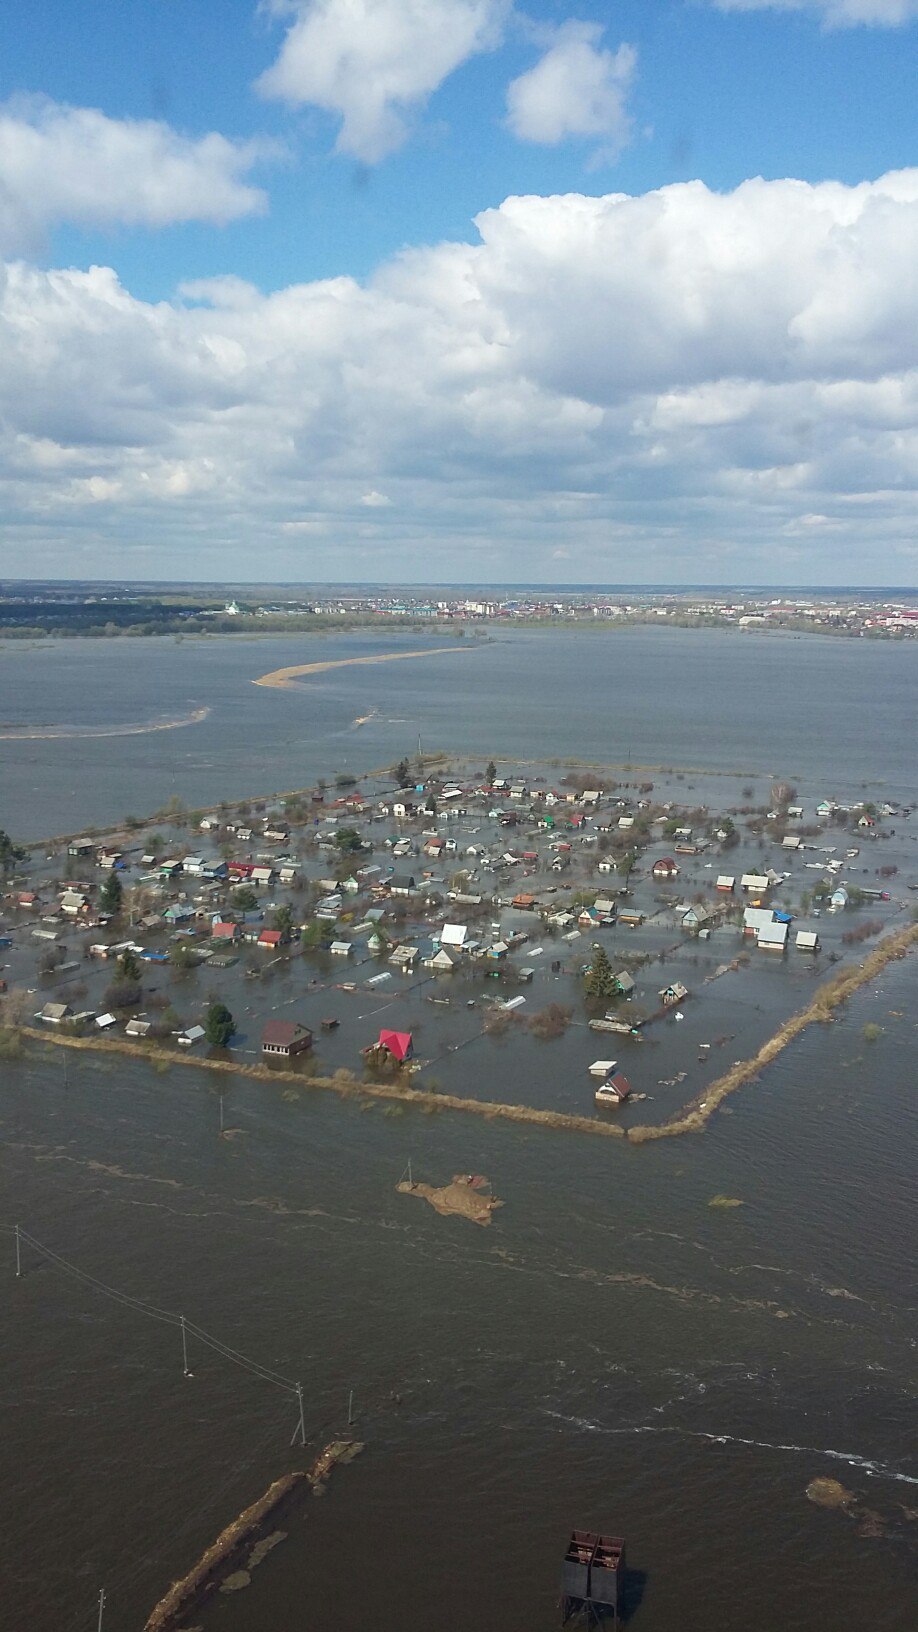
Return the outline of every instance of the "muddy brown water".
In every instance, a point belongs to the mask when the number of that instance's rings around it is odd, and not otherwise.
[[[570,1523],[623,1531],[644,1589],[637,1625],[769,1628],[769,1581],[777,1558],[792,1625],[814,1632],[852,1612],[890,1630],[911,1625],[917,1464],[914,1452],[913,1195],[912,970],[898,965],[827,1033],[809,1034],[700,1138],[645,1149],[409,1112],[396,1118],[324,1095],[291,1103],[267,1086],[238,1080],[226,1108],[239,1137],[220,1140],[216,1096],[205,1072],[161,1075],[134,1061],[72,1061],[65,1084],[58,1053],[3,1069],[2,1171],[7,1214],[104,1281],[188,1318],[305,1387],[308,1429],[316,1445],[344,1424],[352,1387],[367,1453],[320,1502],[310,1501],[246,1593],[208,1608],[205,1625],[268,1632],[315,1608],[356,1627],[368,1602],[382,1628],[422,1624],[435,1591],[440,1622],[451,1628],[554,1625],[557,1566]],[[228,1519],[288,1465],[296,1407],[287,1395],[194,1344],[186,1380],[177,1331],[122,1307],[26,1253],[24,1279],[14,1282],[10,1240],[0,1366],[8,1427],[0,1512],[9,1544],[3,1623],[50,1632],[78,1619],[107,1582],[112,1625],[131,1628]],[[407,1202],[394,1189],[408,1156],[423,1179],[442,1183],[456,1170],[488,1172],[505,1203],[487,1234]],[[887,1521],[883,1539],[854,1538],[843,1518],[806,1502],[808,1483],[834,1476]],[[867,1045],[860,1028],[880,1011],[885,1032]],[[351,1570],[355,1597],[339,1606],[336,1585]],[[726,1212],[708,1204],[725,1192],[746,1204]]]
[[[197,1617],[209,1632],[267,1632],[325,1622],[394,1632],[435,1622],[449,1632],[554,1628],[560,1559],[572,1524],[627,1536],[631,1625],[661,1632],[772,1632],[776,1619],[801,1632],[861,1623],[881,1632],[913,1627],[918,1458],[915,1453],[915,960],[892,966],[828,1028],[813,1028],[712,1120],[703,1136],[642,1147],[379,1106],[239,1078],[224,1091],[229,1138],[219,1138],[218,1082],[202,1070],[159,1074],[147,1063],[42,1050],[0,1065],[1,1214],[108,1285],[188,1319],[303,1388],[310,1449],[345,1429],[351,1388],[366,1454],[284,1522],[288,1533],[242,1592],[217,1599]],[[0,1513],[5,1545],[0,1627],[62,1632],[94,1627],[99,1586],[107,1587],[105,1632],[129,1632],[228,1521],[291,1465],[296,1400],[192,1339],[186,1379],[177,1328],[114,1301],[27,1251],[16,1282],[11,1234],[3,1233],[0,1397],[5,1408]],[[731,672],[728,646],[670,647],[661,676],[643,644],[629,648],[645,679],[635,688],[634,758],[693,762],[700,750],[685,747],[689,700],[716,763],[740,764],[752,738],[753,688],[774,702],[755,760],[808,779],[807,794],[846,793],[860,776],[906,774],[896,742],[914,695],[914,664],[863,643],[747,643]],[[671,1114],[725,1058],[750,1053],[786,1009],[806,1001],[815,977],[791,962],[735,971],[716,982],[733,1034],[710,1069],[696,1061],[713,1012],[699,1003],[634,1047],[576,1029],[558,1044],[523,1035],[448,1048],[430,1068],[450,1091],[581,1110],[590,1059],[611,1051],[654,1098],[624,1115]],[[290,766],[288,694],[247,686],[259,723],[277,721],[277,754],[263,734],[249,766],[229,713],[187,761],[189,731],[84,744],[4,744],[2,801],[29,817],[59,807],[73,785],[72,825],[150,804],[172,754],[189,799],[257,789],[265,763]],[[226,696],[229,675],[304,658],[293,642],[206,651],[192,692],[181,646],[163,711]],[[486,1173],[504,1203],[487,1232],[404,1199],[395,1189],[409,1159],[417,1179],[441,1186],[456,1172]],[[461,729],[482,742],[486,690],[512,671],[503,650],[454,667],[425,705],[441,729],[461,685],[469,710]],[[560,744],[565,726],[548,683],[538,693],[517,663],[520,703],[493,726],[487,748],[520,751],[541,710]],[[395,718],[435,679],[422,662],[368,670]],[[354,668],[319,697],[316,736],[362,713]],[[674,957],[666,972],[693,987],[730,954],[715,940]],[[352,1063],[360,1001],[340,994],[341,1030],[319,1044],[330,1066]],[[837,1478],[878,1528],[806,1499],[816,1478]],[[540,658],[581,695],[585,646]],[[441,1027],[447,1044],[463,1044],[472,1026],[459,984]],[[831,692],[849,723],[844,767],[829,736]],[[385,725],[358,750],[372,764],[407,728]],[[295,975],[279,971],[268,987],[280,1013],[297,997]],[[861,707],[883,684],[896,706],[871,727]],[[71,680],[104,661],[70,649],[61,660]],[[329,737],[301,780],[344,750]],[[567,998],[548,970],[537,997]],[[687,660],[697,689],[691,700],[677,682]],[[130,720],[142,713],[128,687],[118,703]],[[621,721],[603,746],[628,750]],[[716,1195],[743,1200],[742,1208],[710,1207]],[[41,717],[63,719],[58,693]],[[595,737],[598,708],[577,731]],[[655,950],[653,927],[633,941]]]

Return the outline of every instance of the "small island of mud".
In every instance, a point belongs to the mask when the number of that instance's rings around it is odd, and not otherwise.
[[[456,1215],[481,1225],[490,1225],[492,1212],[504,1204],[491,1194],[489,1181],[481,1175],[456,1174],[448,1185],[437,1187],[420,1182],[400,1181],[396,1188],[403,1194],[415,1195],[427,1200],[442,1215]]]

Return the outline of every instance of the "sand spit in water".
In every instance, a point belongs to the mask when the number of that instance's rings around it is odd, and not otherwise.
[[[277,669],[253,681],[255,685],[287,690],[297,678],[345,667],[394,662],[416,658],[433,657],[453,653],[476,650],[475,646],[453,646],[403,652],[387,653],[334,660],[327,660]]]
[[[309,1470],[287,1473],[273,1483],[261,1498],[246,1509],[225,1528],[185,1577],[174,1583],[146,1620],[144,1632],[171,1632],[186,1615],[221,1583],[221,1574],[257,1534],[268,1518],[272,1518],[305,1481],[316,1491],[324,1490],[334,1466],[352,1461],[364,1447],[360,1442],[338,1439],[327,1445]],[[284,1532],[275,1531],[254,1544],[245,1562],[246,1567],[223,1576],[221,1585],[233,1592],[249,1585],[251,1571],[284,1536]]]
[[[186,716],[145,724],[134,723],[108,727],[82,727],[62,725],[16,729],[0,732],[0,741],[70,740],[140,735],[170,730],[200,723],[209,716],[211,709],[206,706],[194,710]]]

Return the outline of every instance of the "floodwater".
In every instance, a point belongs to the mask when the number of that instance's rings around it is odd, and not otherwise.
[[[918,695],[918,644],[635,627],[612,631],[505,631],[461,654],[339,669],[303,679],[281,692],[250,683],[276,667],[429,647],[428,633],[381,639],[370,634],[193,640],[133,639],[0,644],[0,825],[16,834],[70,830],[160,808],[175,794],[191,806],[304,785],[317,776],[368,769],[423,748],[492,756],[579,757],[601,762],[695,766],[826,780],[841,798],[867,780],[884,782],[902,797],[918,793],[918,764],[910,747]],[[127,735],[127,730],[186,720],[203,707],[210,711],[200,722]],[[10,740],[11,733],[63,729],[74,735]]]
[[[365,1454],[282,1521],[289,1537],[254,1574],[252,1587],[191,1617],[209,1632],[278,1632],[327,1623],[397,1632],[435,1622],[447,1632],[547,1632],[556,1625],[559,1563],[572,1524],[627,1537],[630,1626],[661,1632],[771,1632],[777,1621],[799,1632],[862,1624],[888,1632],[915,1626],[918,1487],[915,1423],[915,962],[890,966],[831,1028],[814,1028],[711,1121],[705,1134],[640,1147],[346,1100],[312,1091],[45,1048],[0,1068],[1,1214],[105,1284],[188,1320],[303,1389],[307,1435],[316,1448],[345,1427],[351,1388]],[[0,659],[3,721],[100,727],[211,707],[207,722],[154,735],[1,743],[0,824],[20,834],[64,829],[163,802],[171,766],[189,804],[383,761],[424,738],[428,746],[775,771],[843,797],[871,778],[906,796],[916,774],[904,722],[915,718],[918,648],[633,630],[615,636],[523,635],[461,657],[334,672],[333,683],[287,693],[248,686],[248,678],[286,663],[371,649],[368,640],[341,636],[305,651],[303,641],[65,643]],[[237,1511],[301,1456],[288,1448],[298,1414],[294,1396],[190,1338],[188,1379],[176,1326],[126,1307],[24,1248],[20,1280],[6,1232],[0,1375],[5,1430],[0,1515],[5,1544],[0,1627],[52,1632],[94,1628],[99,1587],[106,1586],[105,1632],[135,1632],[159,1595]],[[409,1158],[416,1177],[438,1185],[458,1171],[487,1173],[504,1204],[485,1231],[396,1193]],[[475,1048],[476,1092],[527,1100],[530,1074],[545,1078],[553,1044]],[[837,1477],[855,1496],[850,1513],[826,1511],[805,1499],[809,1481]]]

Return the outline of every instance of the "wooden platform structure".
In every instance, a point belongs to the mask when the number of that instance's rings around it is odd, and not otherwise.
[[[605,1624],[616,1627],[620,1624],[621,1586],[624,1574],[624,1539],[573,1529],[562,1567],[562,1583],[561,1598],[562,1624],[583,1619],[588,1626]]]

